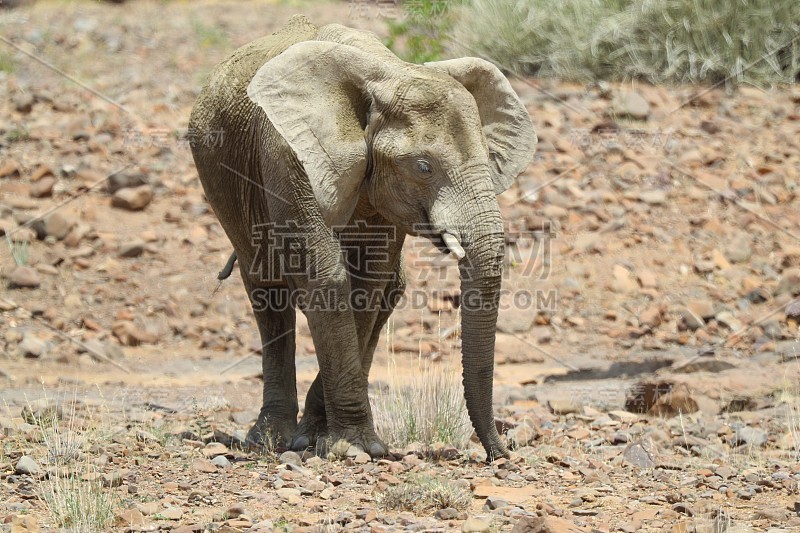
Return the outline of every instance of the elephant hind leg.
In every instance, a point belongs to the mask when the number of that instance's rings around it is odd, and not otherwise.
[[[292,450],[299,451],[314,447],[319,439],[324,439],[327,434],[327,423],[323,387],[320,375],[317,374],[306,396],[304,412],[296,433],[290,444]]]
[[[263,394],[262,405],[257,421],[249,431],[247,437],[248,442],[282,447],[287,446],[297,427],[298,404],[296,386],[295,351],[295,310],[290,301],[290,288],[285,286],[260,286],[250,281],[243,270],[246,288],[252,304],[262,343]]]

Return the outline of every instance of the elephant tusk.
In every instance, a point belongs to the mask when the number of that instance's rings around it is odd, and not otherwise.
[[[457,258],[459,260],[463,259],[466,255],[464,250],[455,236],[449,233],[445,232],[441,235],[445,244],[451,253],[454,254]]]

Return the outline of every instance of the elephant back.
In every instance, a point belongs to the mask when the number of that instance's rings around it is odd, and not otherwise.
[[[257,39],[239,48],[230,56],[221,62],[213,69],[194,106],[190,120],[190,127],[196,136],[208,131],[232,131],[238,129],[244,129],[252,116],[254,104],[247,96],[247,87],[257,70],[268,61],[277,56],[294,44],[314,39],[319,28],[302,15],[294,15],[288,24],[273,34]]]

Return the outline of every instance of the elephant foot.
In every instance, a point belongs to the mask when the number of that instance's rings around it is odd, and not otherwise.
[[[295,420],[282,420],[275,418],[271,418],[267,414],[261,413],[256,422],[249,430],[246,439],[246,443],[254,446],[265,447],[272,449],[282,448],[286,447],[295,431],[297,424]]]
[[[343,457],[356,451],[360,452],[367,452],[371,457],[376,458],[383,457],[389,455],[389,451],[388,447],[375,433],[373,429],[369,428],[348,428],[336,431],[332,431],[322,437],[318,438],[316,448],[316,455],[323,457],[327,457],[330,453],[337,457]]]
[[[327,426],[326,419],[322,416],[306,413],[302,418],[296,432],[293,437],[289,446],[292,451],[303,451],[315,446],[318,440],[327,434]]]

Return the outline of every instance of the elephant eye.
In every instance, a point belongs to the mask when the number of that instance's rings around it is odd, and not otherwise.
[[[432,168],[429,162],[428,162],[424,160],[417,160],[417,163],[416,161],[418,171],[425,174],[429,174],[432,173]]]

